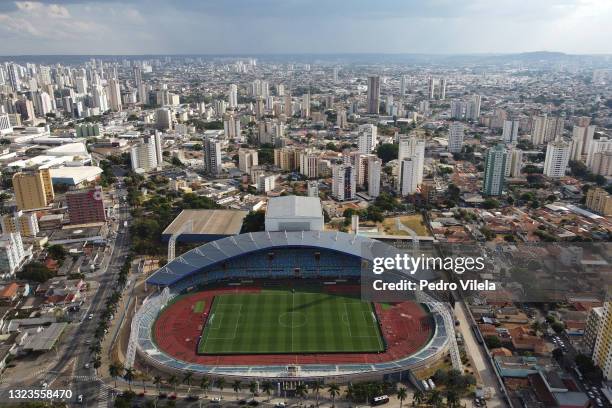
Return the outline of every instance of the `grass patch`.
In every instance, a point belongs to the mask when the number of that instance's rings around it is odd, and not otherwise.
[[[372,305],[355,297],[307,291],[266,290],[256,294],[228,294],[215,297],[214,301],[198,346],[198,354],[267,354],[296,353],[375,352],[384,351],[384,344]]]

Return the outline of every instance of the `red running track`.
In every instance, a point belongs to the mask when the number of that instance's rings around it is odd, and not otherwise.
[[[388,349],[382,353],[344,353],[322,354],[274,354],[203,356],[196,353],[198,341],[215,296],[230,293],[257,293],[262,289],[258,286],[242,287],[224,288],[198,292],[180,297],[173,303],[165,308],[154,324],[153,330],[155,342],[159,348],[169,355],[181,361],[210,365],[281,365],[375,363],[393,361],[417,352],[426,345],[433,332],[431,319],[419,304],[412,302],[404,302],[386,306],[375,304],[376,311]],[[359,285],[331,285],[325,288],[329,293],[359,293]],[[196,301],[205,301],[205,311],[196,314],[193,310]]]

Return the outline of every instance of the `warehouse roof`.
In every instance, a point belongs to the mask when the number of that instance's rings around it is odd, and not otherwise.
[[[191,231],[186,231],[186,234],[219,235],[235,235],[239,233],[242,227],[243,220],[248,212],[246,211],[234,210],[216,209],[212,210],[208,209],[198,209],[190,210],[183,210],[162,233],[164,235],[171,235],[180,231],[183,226],[190,220],[192,223]]]
[[[86,182],[94,181],[102,172],[102,168],[95,166],[66,166],[64,167],[54,168],[50,169],[53,184],[60,184],[77,185]]]
[[[322,209],[320,199],[316,197],[290,196],[279,197],[271,198],[268,203],[266,217],[271,218],[300,217],[322,217]]]

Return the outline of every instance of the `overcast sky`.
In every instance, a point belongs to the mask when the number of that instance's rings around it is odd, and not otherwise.
[[[209,53],[219,54],[296,53],[506,53],[547,50],[574,53],[612,53],[612,0],[122,0],[83,0],[27,1],[0,0],[0,55],[39,54],[164,54]]]

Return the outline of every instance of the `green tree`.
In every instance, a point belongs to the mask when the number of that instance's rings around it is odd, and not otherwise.
[[[407,398],[407,392],[406,388],[402,387],[398,390],[397,395],[398,400],[399,398],[400,404],[400,408],[402,408],[404,400]]]
[[[167,381],[169,385],[173,387],[174,392],[176,395],[176,388],[179,383],[179,381],[176,375],[171,375],[168,379]]]
[[[442,404],[442,397],[439,390],[434,390],[429,393],[428,399],[428,403],[430,404],[435,408],[439,408]]]
[[[501,347],[501,342],[499,338],[497,336],[493,335],[489,335],[484,338],[486,344],[488,348],[492,349]]]
[[[307,388],[305,384],[301,383],[297,385],[295,390],[295,394],[299,399],[303,401],[303,400],[307,394]]]
[[[191,381],[193,377],[193,375],[191,372],[187,372],[189,373],[186,373],[183,379],[183,384],[187,384],[188,388],[187,394],[188,392],[189,394],[191,387]]]
[[[160,391],[160,390],[162,382],[162,377],[158,375],[155,375],[153,379],[153,383],[156,387],[158,394]]]
[[[249,391],[252,395],[253,399],[255,396],[256,391],[257,393],[257,384],[255,381],[251,381],[249,384]]]
[[[45,282],[55,276],[55,273],[48,268],[43,264],[39,262],[31,262],[23,267],[23,269],[19,272],[17,272],[17,276],[19,279],[38,282],[41,283]]]
[[[382,143],[378,148],[376,153],[381,160],[385,163],[398,158],[399,144],[394,144]]]
[[[220,392],[220,399],[222,399],[222,394],[224,387],[225,389],[226,382],[224,378],[222,377],[220,377],[217,381],[217,387],[219,388]]]
[[[49,256],[55,260],[60,262],[64,260],[67,256],[67,252],[65,248],[61,245],[54,244],[56,245],[51,245],[47,248],[47,252]]]
[[[316,398],[316,405],[318,408],[319,402],[319,395],[322,385],[323,385],[321,381],[317,380],[316,381],[312,383],[310,387],[315,394]]]
[[[199,387],[204,393],[206,396],[207,391],[210,386],[210,380],[208,377],[204,376],[200,379]]]
[[[112,378],[113,376],[114,382],[114,386],[116,389],[117,385],[117,377],[118,377],[123,373],[124,369],[123,365],[121,363],[113,362],[109,367],[109,373]]]
[[[273,389],[273,385],[272,382],[265,380],[262,384],[262,389],[264,393],[268,396],[268,401],[270,398],[270,396]]]
[[[241,391],[242,387],[241,381],[237,380],[235,380],[232,385],[232,387],[236,395],[238,399],[238,393]]]
[[[250,211],[245,217],[243,221],[242,233],[252,232],[263,231],[265,227],[265,212],[261,211]]]
[[[413,405],[419,405],[423,402],[424,398],[424,394],[420,389],[416,389],[413,395]]]
[[[340,389],[338,385],[334,383],[330,383],[328,386],[328,392],[332,399],[332,406],[335,406],[335,399],[336,397],[339,393]]]
[[[130,391],[132,391],[131,384],[134,378],[135,373],[133,368],[129,367],[125,368],[124,378],[128,383],[128,387]]]

